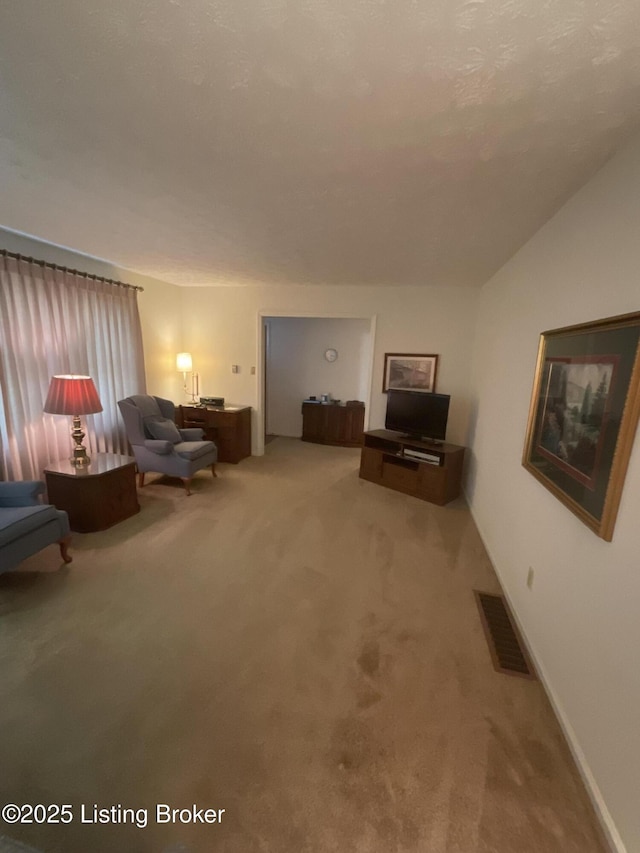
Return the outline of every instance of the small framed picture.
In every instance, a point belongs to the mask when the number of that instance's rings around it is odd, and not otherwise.
[[[545,332],[541,335],[522,463],[527,470],[601,538],[611,540],[640,412],[640,312]]]
[[[383,384],[383,392],[387,392],[389,389],[413,391],[428,393],[435,393],[438,355],[432,354],[415,354],[385,353]]]

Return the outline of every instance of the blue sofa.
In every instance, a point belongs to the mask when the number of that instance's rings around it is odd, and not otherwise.
[[[59,544],[61,556],[65,563],[72,562],[67,550],[71,539],[67,513],[40,501],[40,495],[46,490],[42,481],[23,481],[21,482],[0,482],[0,572],[12,569],[25,559],[51,544],[55,543]]]

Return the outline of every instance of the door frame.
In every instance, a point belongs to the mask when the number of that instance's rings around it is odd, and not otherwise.
[[[257,358],[256,373],[257,387],[256,391],[257,407],[257,425],[256,456],[264,455],[266,420],[266,333],[267,325],[265,321],[269,319],[287,318],[296,319],[328,319],[365,320],[369,321],[370,340],[369,345],[370,350],[367,368],[366,386],[368,390],[364,401],[365,405],[365,420],[364,425],[365,431],[369,428],[373,375],[377,315],[362,314],[358,315],[332,312],[328,313],[314,312],[307,313],[299,312],[266,311],[262,310],[257,313],[257,333],[256,344]]]

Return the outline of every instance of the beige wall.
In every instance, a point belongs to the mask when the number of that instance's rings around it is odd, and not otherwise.
[[[121,268],[111,263],[68,249],[50,244],[0,227],[0,248],[101,276],[143,287],[145,291],[138,296],[144,347],[147,388],[149,393],[177,400],[182,388],[182,378],[175,370],[175,354],[182,349],[181,289],[173,285]]]
[[[284,286],[280,287],[242,287],[186,288],[183,295],[184,346],[194,354],[194,367],[201,375],[202,394],[224,396],[228,402],[250,405],[256,410],[261,408],[258,391],[261,357],[257,347],[261,316],[297,315],[301,316],[376,317],[376,327],[370,414],[370,428],[384,426],[386,395],[381,392],[384,352],[436,353],[440,355],[438,390],[452,395],[448,435],[449,441],[466,445],[471,402],[470,367],[478,293],[475,288],[401,287],[340,287]],[[254,410],[253,437],[255,453],[262,420]],[[231,373],[231,364],[239,365],[240,373]],[[258,369],[254,376],[250,371],[254,366]]]
[[[468,491],[472,509],[493,561],[521,623],[586,774],[609,822],[611,835],[619,850],[640,851],[640,815],[637,798],[640,775],[640,668],[637,661],[640,644],[640,536],[640,448],[636,437],[612,544],[598,538],[520,466],[539,336],[543,330],[640,310],[638,223],[640,219],[640,144],[640,139],[606,165],[483,289],[479,312],[474,381],[478,410]],[[532,590],[526,587],[529,566],[535,570]]]
[[[169,399],[177,403],[184,401],[183,384],[183,376],[176,371],[176,353],[183,350],[182,339],[182,290],[177,286],[157,281],[153,281],[145,285],[145,290],[138,298],[145,354],[145,363],[148,393]]]

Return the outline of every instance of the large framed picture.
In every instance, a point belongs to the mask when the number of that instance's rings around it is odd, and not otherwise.
[[[607,541],[611,541],[627,468],[640,413],[640,312],[544,332],[541,334],[522,465],[598,535]]]
[[[383,384],[383,393],[391,389],[431,393],[435,391],[438,359],[438,355],[430,354],[411,354],[385,353]]]

